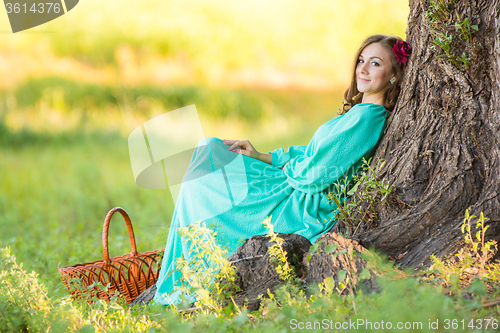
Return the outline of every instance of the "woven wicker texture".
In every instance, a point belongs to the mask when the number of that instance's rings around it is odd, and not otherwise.
[[[116,207],[109,211],[104,222],[102,238],[103,244],[103,260],[80,264],[59,268],[63,280],[71,295],[75,298],[88,298],[88,287],[99,281],[103,287],[109,283],[109,287],[106,291],[94,286],[90,290],[91,294],[109,302],[111,292],[117,291],[126,298],[127,303],[131,303],[136,297],[156,282],[160,271],[163,250],[157,250],[140,253],[137,252],[134,234],[132,224],[128,215],[121,207]],[[126,223],[131,246],[131,253],[120,256],[109,258],[108,243],[108,231],[111,218],[115,212],[119,212],[123,217]],[[75,283],[75,279],[82,283]]]

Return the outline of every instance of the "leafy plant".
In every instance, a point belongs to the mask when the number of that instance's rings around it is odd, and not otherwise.
[[[429,9],[426,12],[427,17],[430,23],[437,24],[444,21],[448,19],[449,15],[449,11],[447,7],[447,5],[444,0],[441,0],[437,1],[430,1]]]
[[[284,281],[289,281],[295,279],[296,277],[293,267],[290,264],[287,258],[287,252],[282,248],[283,243],[283,239],[277,236],[273,229],[273,225],[271,223],[271,216],[269,216],[262,222],[268,230],[268,236],[274,244],[267,249],[270,255],[270,262],[276,264],[276,271],[280,277]]]
[[[476,224],[476,231],[475,238],[477,239],[477,243],[472,236],[471,229],[471,223],[472,219],[477,217],[474,215],[469,215],[468,209],[466,209],[465,216],[463,223],[461,227],[461,230],[464,235],[466,244],[471,244],[473,249],[481,259],[480,263],[480,267],[481,271],[484,269],[487,258],[492,246],[496,243],[492,241],[485,242],[485,234],[489,226],[485,226],[485,222],[488,218],[483,215],[483,212],[481,212]],[[481,252],[481,255],[478,253]]]
[[[456,22],[455,25],[456,31],[462,30],[459,36],[460,39],[464,39],[468,41],[470,41],[472,37],[471,30],[471,29],[477,31],[478,31],[478,26],[476,25],[470,25],[469,19],[467,18],[466,18],[462,21]],[[457,11],[457,15],[460,20],[460,18],[458,12]]]
[[[456,58],[462,62],[462,66],[468,68],[469,68],[468,63],[469,60],[471,60],[471,58],[468,58],[465,53],[464,51],[462,55],[463,56]]]
[[[381,170],[385,163],[383,159],[378,160],[375,168],[370,166],[371,158],[367,161],[363,158],[364,163],[359,174],[354,176],[353,180],[359,183],[358,188],[349,201],[345,200],[348,196],[349,187],[345,179],[334,184],[336,190],[327,195],[328,199],[335,202],[339,210],[336,215],[337,219],[343,222],[347,230],[346,235],[354,235],[358,230],[361,231],[370,226],[372,221],[378,218],[377,205],[385,202],[395,187],[382,180],[377,179],[376,174]]]
[[[310,247],[309,252],[306,258],[306,261],[308,265],[313,255],[317,252],[320,245],[323,244],[324,241],[320,241],[316,242]]]
[[[17,262],[15,256],[13,256],[9,248],[2,248],[0,255],[0,332],[17,331],[25,331],[32,328],[42,331],[48,330],[51,327],[48,316],[53,307],[45,291],[43,286],[38,283],[37,275],[33,272],[28,274]]]
[[[46,287],[39,280],[35,272],[27,273],[8,248],[1,248],[0,253],[0,332],[99,332],[117,332],[144,331],[158,326],[150,317],[151,313],[156,310],[153,306],[132,309],[123,301],[118,293],[111,295],[110,302],[96,299],[93,291],[96,287],[106,291],[106,287],[98,283],[87,287],[87,293],[82,297],[76,300],[69,296],[54,299],[47,296]],[[82,282],[75,280],[74,285]],[[82,284],[77,288],[83,288]]]
[[[453,16],[450,12],[450,5],[456,3],[452,0],[449,1],[444,0],[430,1],[428,9],[426,12],[426,17],[430,27],[430,32],[434,38],[430,47],[433,50],[441,49],[445,52],[435,58],[446,57],[451,62],[457,66],[469,68],[468,61],[472,59],[468,57],[464,51],[460,57],[452,53],[453,45],[455,45],[453,37],[453,31],[450,31],[450,23],[453,23]],[[478,31],[478,25],[471,25],[468,18],[461,20],[460,16],[457,10],[455,10],[457,23],[456,21],[453,25],[456,32],[460,31],[459,38],[460,39],[470,43],[474,54],[476,57],[476,52],[474,44],[472,44],[472,31]]]
[[[446,256],[442,259],[437,258],[433,253],[430,257],[433,265],[428,269],[422,270],[418,279],[435,285],[441,285],[448,288],[448,293],[456,296],[459,306],[466,307],[473,309],[480,307],[479,303],[466,305],[462,300],[466,297],[470,298],[473,294],[482,296],[486,295],[486,288],[492,290],[496,287],[496,297],[489,301],[485,300],[482,304],[487,307],[500,303],[498,296],[500,291],[498,287],[499,278],[500,262],[494,263],[486,264],[488,254],[491,250],[491,247],[495,245],[494,241],[484,242],[485,233],[488,228],[485,224],[487,218],[481,213],[476,225],[476,233],[473,235],[471,222],[476,216],[470,215],[468,209],[465,211],[465,217],[461,226],[461,230],[464,235],[466,246],[460,249],[455,255],[450,257]]]
[[[223,309],[226,300],[231,298],[233,294],[239,289],[235,282],[235,268],[227,259],[228,250],[219,246],[216,242],[216,232],[203,225],[199,221],[186,227],[178,228],[179,234],[190,246],[190,252],[191,256],[188,261],[183,257],[177,259],[176,268],[182,273],[182,277],[180,286],[175,287],[174,291],[178,290],[188,297],[192,296],[196,299],[195,304],[202,312],[213,311],[219,314]]]
[[[447,30],[443,33],[439,31],[433,30],[432,32],[435,38],[432,42],[433,45],[430,46],[431,49],[436,50],[436,48],[441,48],[445,53],[438,56],[436,58],[444,57],[447,56],[449,60],[458,66],[458,64],[456,60],[457,57],[452,54],[451,53],[451,47],[453,39],[453,34],[448,34]]]

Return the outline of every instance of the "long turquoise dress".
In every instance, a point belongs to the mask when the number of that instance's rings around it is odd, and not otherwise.
[[[373,154],[385,127],[387,112],[383,106],[370,103],[362,103],[354,106],[346,113],[329,120],[318,128],[308,145],[289,146],[287,153],[282,147],[272,151],[272,165],[228,150],[229,146],[224,144],[221,139],[211,137],[200,141],[194,152],[188,169],[184,177],[174,210],[154,301],[167,305],[179,301],[179,293],[175,292],[167,296],[181,277],[181,273],[175,270],[175,260],[183,254],[189,260],[189,246],[181,241],[177,229],[198,221],[218,225],[217,234],[223,235],[224,245],[229,247],[230,253],[234,253],[243,240],[252,236],[265,234],[269,232],[262,223],[269,215],[275,232],[300,234],[314,243],[320,236],[331,229],[335,222],[333,218],[337,206],[326,197],[332,189],[332,184],[345,178],[348,183],[363,162],[363,157],[368,160]],[[289,161],[285,169],[280,169]]]

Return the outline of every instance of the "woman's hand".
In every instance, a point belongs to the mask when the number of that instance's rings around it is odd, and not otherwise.
[[[225,140],[224,138],[223,143],[231,146],[227,149],[237,153],[238,153],[260,160],[261,153],[256,150],[251,143],[247,140]]]
[[[282,168],[283,172],[284,171],[286,166],[289,162],[287,162]]]

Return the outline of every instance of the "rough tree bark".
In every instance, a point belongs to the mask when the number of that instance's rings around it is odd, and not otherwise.
[[[483,211],[490,225],[485,237],[500,242],[500,16],[500,0],[465,0],[445,1],[450,9],[448,33],[454,33],[451,53],[460,57],[463,51],[472,59],[468,61],[470,68],[463,68],[454,64],[445,57],[437,58],[441,52],[430,49],[433,39],[425,16],[430,4],[424,0],[410,0],[410,12],[406,34],[413,51],[405,76],[398,102],[389,119],[385,134],[380,143],[373,161],[382,158],[386,160],[386,165],[377,176],[385,179],[397,187],[396,195],[408,205],[403,209],[387,206],[378,207],[381,212],[378,226],[354,236],[364,247],[374,247],[394,258],[405,267],[421,264],[430,265],[429,255],[434,254],[438,257],[455,253],[464,243],[460,228],[467,208],[471,214],[478,216]],[[479,30],[473,33],[471,42],[458,39],[459,32],[455,32],[454,24],[458,22],[457,12],[461,20],[468,18],[471,25],[477,25]],[[341,224],[332,230],[340,229]]]

